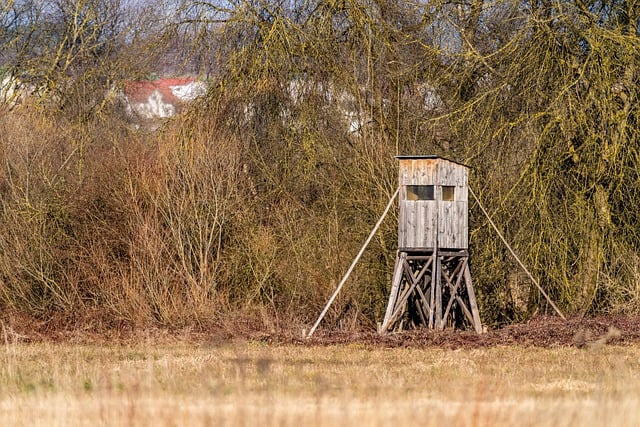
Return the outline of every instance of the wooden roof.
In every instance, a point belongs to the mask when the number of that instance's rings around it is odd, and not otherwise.
[[[439,160],[437,159],[443,160],[457,164],[463,166],[467,168],[471,168],[469,166],[459,162],[440,156],[436,155],[398,155],[394,157],[399,160],[413,160],[428,159]]]

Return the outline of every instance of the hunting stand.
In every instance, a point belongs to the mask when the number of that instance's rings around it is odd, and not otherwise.
[[[383,334],[408,328],[421,326],[442,331],[446,327],[462,328],[471,327],[478,333],[483,332],[470,272],[468,244],[468,167],[437,156],[397,156],[399,163],[399,199],[398,248],[389,300],[384,320],[379,332]]]

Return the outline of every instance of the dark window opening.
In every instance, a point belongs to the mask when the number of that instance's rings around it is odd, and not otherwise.
[[[442,200],[445,201],[454,201],[455,199],[455,186],[442,186]]]
[[[407,200],[413,201],[430,200],[435,200],[435,187],[432,185],[406,185],[407,193]]]

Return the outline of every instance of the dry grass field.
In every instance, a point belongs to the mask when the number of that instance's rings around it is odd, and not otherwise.
[[[96,345],[7,343],[1,348],[0,389],[0,426],[99,426],[103,425],[162,426],[276,425],[283,426],[358,425],[549,426],[599,425],[636,426],[640,420],[640,346],[564,347],[551,348],[506,346],[478,349],[427,349],[384,348],[362,344],[324,346],[274,345],[251,341],[198,344],[184,342],[156,344],[150,341],[132,345]]]

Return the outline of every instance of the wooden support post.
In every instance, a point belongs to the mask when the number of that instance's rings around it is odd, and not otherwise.
[[[432,258],[432,273],[430,293],[430,312],[429,323],[428,327],[432,329],[434,328],[435,314],[435,298],[436,300],[435,292],[436,282],[438,281],[437,274],[436,262],[437,256],[437,251],[434,251]]]
[[[483,332],[476,298],[472,282],[472,280],[468,263],[465,264],[463,271],[464,276],[467,289],[467,295],[468,297],[473,319],[473,323],[475,330],[479,334]]]
[[[437,330],[443,330],[444,326],[442,315],[442,293],[441,270],[441,257],[436,255],[436,265],[435,269],[436,271],[435,294],[435,324]]]
[[[402,281],[405,261],[407,256],[407,252],[401,252],[397,254],[396,259],[389,301],[387,307],[384,320],[380,332],[383,333],[387,332],[387,328],[390,326],[391,318],[398,300],[398,296],[400,291],[400,285]]]

